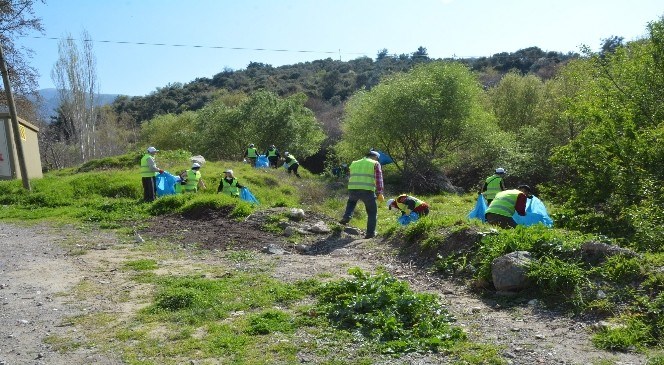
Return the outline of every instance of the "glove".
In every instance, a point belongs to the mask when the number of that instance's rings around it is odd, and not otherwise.
[[[383,201],[384,203],[384,198],[383,194],[378,194],[377,196],[377,200],[382,203]]]
[[[478,195],[482,195],[482,192],[478,192]]]
[[[162,174],[164,173],[164,170],[160,169],[159,168],[159,173]]]

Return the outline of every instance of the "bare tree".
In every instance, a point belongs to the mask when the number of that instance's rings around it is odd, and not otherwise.
[[[81,163],[96,156],[96,140],[95,133],[97,116],[96,105],[96,100],[98,93],[98,88],[96,80],[96,63],[91,38],[85,29],[82,33],[81,50],[77,45],[75,40],[68,34],[59,44],[59,58],[51,72],[51,76],[58,91],[60,102],[59,108],[62,119],[62,126],[66,135],[70,136],[69,142],[78,146]]]
[[[43,34],[43,29],[40,18],[35,17],[33,7],[36,0],[0,0],[0,38],[7,62],[9,76],[12,82],[12,89],[18,94],[26,95],[34,92],[37,87],[37,81],[38,73],[35,68],[29,65],[28,61],[32,56],[33,52],[27,48],[17,46],[14,42],[16,38],[27,35],[33,30]],[[4,86],[0,85],[0,91]]]

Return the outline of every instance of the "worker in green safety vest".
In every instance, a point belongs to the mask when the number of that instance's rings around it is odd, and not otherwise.
[[[496,194],[502,191],[506,190],[504,184],[503,180],[506,172],[504,168],[498,168],[495,170],[495,174],[489,177],[483,182],[482,187],[478,193],[479,194],[483,193],[488,205],[490,205]]]
[[[156,166],[155,156],[158,151],[156,148],[151,146],[147,148],[147,153],[140,159],[140,172],[141,176],[145,202],[151,202],[155,200],[156,194],[156,184],[155,173],[163,173],[164,171]]]
[[[224,176],[221,180],[218,188],[217,193],[224,193],[231,196],[235,197],[239,197],[240,193],[240,189],[245,187],[239,183],[237,178],[235,178],[233,170],[229,169],[224,171]]]
[[[290,174],[292,171],[298,178],[302,178],[301,177],[298,172],[299,164],[299,163],[295,157],[295,156],[286,151],[285,153],[284,151],[284,158],[288,173]]]
[[[358,201],[360,200],[364,203],[367,216],[367,229],[364,238],[372,238],[376,236],[377,213],[377,205],[376,200],[384,202],[383,189],[384,188],[382,171],[379,161],[380,155],[377,151],[370,150],[363,159],[357,160],[352,162],[349,168],[350,174],[348,185],[349,196],[343,217],[339,223],[345,225],[350,221]]]
[[[253,143],[249,144],[248,148],[246,150],[244,155],[244,159],[248,161],[252,167],[256,167],[256,161],[258,157],[259,154],[257,149]]]
[[[395,199],[389,199],[387,203],[388,211],[394,208],[399,210],[403,215],[407,215],[413,212],[417,213],[419,217],[425,216],[429,214],[429,205],[425,202],[415,197],[405,194],[401,194]]]
[[[186,170],[186,183],[183,189],[185,193],[192,192],[197,192],[199,188],[204,189],[206,188],[205,184],[200,172],[201,165],[195,161],[192,165],[191,169]]]
[[[281,156],[280,152],[276,149],[275,145],[271,145],[265,152],[265,155],[268,159],[270,167],[276,169],[278,161]]]
[[[515,212],[521,216],[526,216],[526,209],[527,199],[532,198],[532,189],[527,185],[521,185],[516,189],[511,189],[499,192],[496,195],[492,202],[487,209],[485,215],[487,223],[505,228],[514,228],[517,224],[512,217]]]

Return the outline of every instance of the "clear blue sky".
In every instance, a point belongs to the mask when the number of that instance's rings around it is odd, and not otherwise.
[[[70,34],[78,40],[84,28],[92,36],[97,63],[97,76],[101,94],[145,95],[170,83],[189,82],[198,77],[211,77],[226,68],[243,69],[252,61],[277,66],[331,57],[345,61],[363,56],[374,58],[379,50],[387,49],[390,54],[412,53],[420,46],[426,47],[431,58],[488,56],[500,52],[512,52],[535,45],[546,51],[579,52],[579,45],[587,45],[597,51],[603,39],[616,35],[628,41],[645,36],[647,23],[659,19],[664,13],[664,2],[660,0],[537,0],[172,0],[46,0],[46,4],[35,4],[36,15],[42,18],[46,34],[33,36],[60,38]],[[33,49],[36,54],[30,63],[40,71],[39,88],[54,88],[50,74],[58,56],[58,39],[19,38],[17,43]],[[140,42],[187,46],[164,46],[131,44]],[[129,44],[107,43],[98,41],[129,42]]]

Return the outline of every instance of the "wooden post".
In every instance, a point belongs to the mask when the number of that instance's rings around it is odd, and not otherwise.
[[[31,191],[23,149],[23,145],[21,141],[19,130],[19,124],[14,101],[9,80],[9,76],[4,56],[2,46],[0,43],[0,72],[1,70],[11,120],[12,129],[12,133],[17,152],[17,154],[23,186],[26,190]]]

